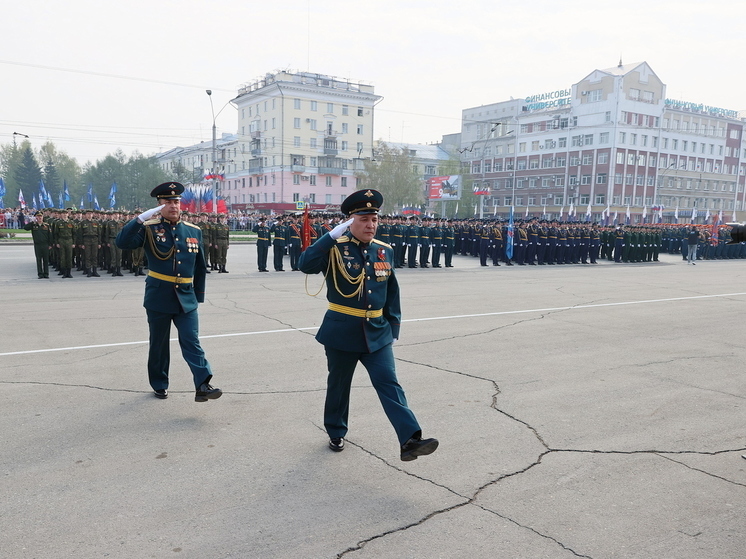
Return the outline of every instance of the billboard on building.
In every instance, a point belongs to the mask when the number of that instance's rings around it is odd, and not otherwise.
[[[427,179],[427,189],[430,200],[460,200],[461,196],[461,175],[452,175],[450,176],[444,176],[434,177]]]

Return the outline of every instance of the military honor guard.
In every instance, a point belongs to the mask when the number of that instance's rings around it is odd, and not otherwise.
[[[180,199],[185,187],[176,181],[158,185],[150,194],[157,199],[159,206],[143,213],[126,224],[116,238],[117,247],[124,249],[143,247],[147,256],[149,269],[145,284],[144,306],[147,314],[150,333],[148,372],[150,384],[157,399],[168,398],[170,353],[169,346],[171,322],[177,327],[182,354],[193,375],[196,402],[203,402],[221,397],[223,391],[211,385],[212,371],[198,340],[198,303],[204,302],[206,277],[206,264],[202,244],[202,233],[198,226],[180,220]],[[154,217],[160,211],[160,217]]]
[[[257,263],[259,272],[268,272],[267,265],[268,250],[270,245],[270,232],[269,227],[267,227],[265,218],[262,216],[257,224],[253,227],[252,232],[257,233],[257,240],[256,244],[257,250]]]
[[[401,461],[410,461],[435,452],[439,442],[433,438],[423,439],[420,425],[408,406],[404,392],[397,380],[392,346],[400,332],[400,293],[394,270],[394,255],[391,246],[375,239],[379,211],[383,202],[383,196],[376,190],[359,190],[347,197],[341,205],[342,212],[351,218],[335,227],[303,252],[299,261],[300,270],[310,275],[330,270],[326,276],[328,309],[315,339],[325,346],[328,368],[327,391],[324,412],[324,424],[330,440],[329,445],[333,451],[342,451],[347,433],[351,382],[358,361],[366,368],[386,414],[399,440]]]

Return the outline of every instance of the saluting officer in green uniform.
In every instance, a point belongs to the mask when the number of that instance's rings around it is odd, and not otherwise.
[[[376,190],[360,190],[347,197],[341,205],[342,212],[352,218],[338,225],[303,252],[299,261],[300,270],[308,274],[326,272],[328,310],[315,338],[325,347],[329,372],[324,417],[324,424],[330,439],[329,446],[333,451],[343,451],[348,425],[350,388],[355,368],[359,361],[366,368],[386,414],[399,439],[401,460],[408,461],[433,453],[439,445],[435,438],[423,439],[420,426],[408,406],[404,392],[397,380],[392,346],[400,332],[400,299],[398,283],[394,274],[394,254],[391,246],[375,239],[379,211],[383,201],[382,195]]]
[[[37,267],[38,279],[49,279],[49,253],[53,243],[51,226],[44,222],[44,217],[42,211],[38,211],[34,214],[36,220],[25,225],[23,229],[32,231],[32,236]]]
[[[196,390],[195,401],[200,402],[219,398],[222,394],[221,390],[209,384],[213,375],[198,338],[198,303],[204,302],[206,273],[206,264],[202,248],[201,229],[197,226],[180,220],[180,199],[185,187],[177,181],[160,184],[151,192],[151,196],[156,197],[160,206],[142,213],[124,226],[116,239],[116,244],[121,248],[134,248],[143,246],[148,259],[149,270],[145,284],[144,306],[147,314],[150,333],[150,344],[148,360],[148,372],[150,384],[157,398],[164,399],[168,397],[170,353],[169,348],[170,329],[172,321],[177,329],[182,354],[192,373]],[[152,218],[160,210],[161,217]]]

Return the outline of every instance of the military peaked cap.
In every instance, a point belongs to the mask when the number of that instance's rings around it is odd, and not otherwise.
[[[374,214],[378,214],[383,202],[383,197],[381,193],[375,190],[369,189],[357,191],[348,196],[341,204],[341,212],[349,216],[353,215]]]
[[[181,195],[184,191],[184,186],[178,182],[167,182],[159,185],[151,191],[151,197],[166,199],[180,199]]]

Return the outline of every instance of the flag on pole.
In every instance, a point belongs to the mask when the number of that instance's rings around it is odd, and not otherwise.
[[[709,222],[711,215],[709,209],[706,210],[705,219],[705,223]]]
[[[84,194],[81,195],[80,207],[82,210],[85,206],[84,201]]]
[[[646,223],[647,215],[647,206],[645,205],[643,209],[642,216],[642,222],[643,224]]]
[[[65,181],[63,183],[64,200],[66,201],[70,201],[71,198],[70,195],[68,188],[68,186],[65,179]]]
[[[574,204],[572,201],[568,212],[568,220],[572,220],[571,219],[574,215],[575,210],[574,208]]]
[[[589,203],[586,209],[586,221],[590,221],[592,214],[592,208],[590,202]]]
[[[547,211],[546,206],[545,204],[543,207],[543,211],[542,218],[546,218]]]
[[[562,206],[559,213],[559,220],[561,221],[563,217],[564,211],[564,206]]]
[[[631,220],[630,206],[628,204],[626,211],[625,220],[625,224],[629,224]]]
[[[525,214],[525,218],[528,218],[529,214],[529,207],[527,203]]]
[[[678,205],[677,205],[674,212],[674,218],[675,218],[677,223],[678,223],[679,215],[679,209]]]
[[[95,210],[99,210],[101,209],[96,195],[94,194],[93,198],[94,208]]]
[[[720,220],[720,215],[716,214],[713,220],[710,243],[712,246],[716,246],[718,243],[719,226]]]
[[[110,197],[109,201],[110,203],[110,209],[113,209],[116,205],[116,196],[117,195],[113,194]]]
[[[734,208],[734,210],[732,216],[732,220],[730,221],[736,222],[737,218],[736,212]]]
[[[696,207],[694,207],[692,208],[691,219],[691,224],[692,222],[693,224],[697,217],[697,211]]]
[[[506,249],[506,256],[508,260],[512,259],[513,254],[514,238],[514,206],[511,205],[509,217],[509,222],[507,230]]]
[[[93,202],[94,195],[93,194],[93,188],[91,183],[90,185],[89,183],[87,192],[88,200],[89,203]]]
[[[22,193],[22,190],[19,189],[19,192],[18,201],[21,206],[21,208],[25,208],[26,207],[26,203],[24,197]]]
[[[38,209],[36,195],[34,192],[32,195],[32,209],[34,209],[34,210]]]
[[[4,181],[2,177],[0,177],[0,198],[4,197],[6,193],[6,189]]]
[[[618,213],[619,212],[615,211],[614,220],[613,218],[613,222],[615,225],[618,221]]]
[[[305,204],[303,220],[301,236],[302,244],[302,251],[309,247],[311,243],[311,226],[309,216],[309,211],[310,205],[307,201]]]
[[[59,192],[58,201],[58,207],[61,209],[65,208],[64,207],[63,196],[63,192],[61,191]]]
[[[454,219],[456,218],[458,214],[458,210],[459,202],[457,201],[454,214]]]
[[[111,186],[109,196],[110,199],[114,197],[117,191],[117,184],[115,181]]]

